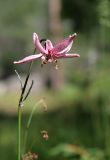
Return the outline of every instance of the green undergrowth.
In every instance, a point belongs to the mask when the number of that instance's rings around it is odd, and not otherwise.
[[[39,160],[44,159],[42,160],[47,160],[56,159],[60,160],[64,159],[64,160],[68,159],[79,160],[104,160],[104,151],[103,144],[97,144],[93,132],[92,123],[90,115],[91,114],[85,113],[85,117],[84,115],[84,111],[82,114],[75,116],[75,113],[71,110],[71,106],[68,110],[65,106],[64,109],[57,109],[53,111],[45,113],[35,113],[33,118],[32,119],[32,123],[30,127],[29,133],[29,137],[28,142],[26,146],[27,148],[26,152],[33,152],[39,155]],[[15,116],[7,116],[2,114],[2,116],[0,122],[1,129],[0,142],[0,146],[1,150],[0,152],[0,156],[1,158],[6,160],[10,159],[12,160],[16,159],[17,127],[17,117]],[[23,147],[23,138],[25,126],[26,123],[29,115],[28,114],[24,114],[22,118],[22,140],[21,142]],[[43,138],[41,132],[42,130],[46,130],[48,133],[49,137],[47,141]]]
[[[24,113],[29,112],[30,112],[32,108],[35,104],[37,102],[41,99],[45,99],[44,100],[48,107],[48,110],[52,110],[60,107],[67,106],[68,106],[76,102],[79,98],[80,93],[79,89],[75,86],[67,86],[63,88],[58,90],[46,90],[48,89],[41,91],[43,92],[38,93],[34,92],[35,93],[30,95],[28,100],[24,103],[23,111]],[[17,108],[19,93],[15,93],[15,91],[14,91],[10,93],[11,94],[7,93],[5,94],[0,96],[0,112],[8,114],[16,114],[17,112]],[[41,113],[42,111],[42,105],[39,105],[39,107],[37,107],[37,111],[38,109]]]

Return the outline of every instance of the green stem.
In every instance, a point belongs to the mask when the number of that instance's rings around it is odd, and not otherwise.
[[[22,159],[21,158],[21,107],[18,106],[18,160]]]
[[[28,133],[31,122],[34,112],[35,111],[37,106],[41,103],[43,104],[43,100],[42,99],[36,103],[32,108],[32,110],[29,117],[26,128],[24,138],[24,142],[23,153],[27,152],[26,151],[26,147],[28,135]]]
[[[33,61],[32,61],[29,66],[29,69],[28,69],[26,78],[23,86],[19,101],[18,108],[18,160],[21,160],[21,111],[23,104],[24,95],[28,81],[30,76],[31,70],[33,63]],[[33,55],[34,53],[35,55],[36,49],[35,47]]]

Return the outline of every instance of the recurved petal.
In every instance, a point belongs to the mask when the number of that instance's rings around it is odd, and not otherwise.
[[[54,47],[52,50],[52,53],[55,54],[59,54],[66,53],[71,49],[73,42],[73,41],[77,34],[75,32],[74,34],[65,39]]]
[[[13,64],[17,64],[26,63],[32,61],[41,57],[42,57],[42,54],[41,53],[39,54],[28,56],[26,57],[21,60],[13,62],[15,63]]]
[[[52,49],[53,47],[52,42],[50,40],[46,40],[46,49],[47,51]]]
[[[78,54],[59,54],[54,57],[58,59],[63,58],[71,58],[80,57],[80,55]]]
[[[45,54],[47,54],[47,52],[42,46],[40,42],[37,34],[35,33],[33,33],[33,41],[36,48],[37,49],[38,49],[40,53]]]

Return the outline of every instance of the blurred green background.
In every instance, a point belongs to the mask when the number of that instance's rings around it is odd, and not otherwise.
[[[13,65],[13,61],[18,60],[27,55],[32,54],[34,47],[32,37],[33,32],[37,32],[40,38],[48,38],[52,40],[53,44],[71,34],[76,32],[78,35],[74,42],[71,52],[74,53],[79,53],[81,57],[78,59],[61,60],[58,62],[59,66],[59,70],[56,70],[53,64],[44,65],[41,69],[41,62],[35,60],[30,80],[34,79],[34,85],[30,95],[22,110],[22,146],[23,142],[24,131],[28,117],[32,109],[33,105],[43,97],[45,97],[45,100],[48,107],[48,113],[44,112],[42,105],[39,105],[36,110],[33,117],[28,139],[27,150],[38,154],[39,159],[46,160],[54,159],[61,160],[110,160],[110,80],[110,10],[110,0],[37,0],[0,0],[0,159],[5,160],[15,160],[17,156],[17,108],[20,92],[20,85],[14,70],[16,69],[21,76],[23,82],[24,81],[27,70],[29,64],[17,65]],[[48,142],[42,138],[41,131],[47,129],[49,136]]]

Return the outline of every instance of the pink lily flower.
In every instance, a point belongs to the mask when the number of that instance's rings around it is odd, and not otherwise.
[[[45,64],[49,62],[57,62],[57,59],[66,58],[71,58],[80,57],[80,55],[78,54],[68,54],[68,53],[70,50],[72,46],[74,38],[76,37],[76,33],[75,33],[62,41],[63,42],[58,43],[54,48],[51,41],[47,39],[45,42],[45,47],[42,46],[39,39],[37,34],[35,33],[33,33],[33,40],[35,47],[39,52],[39,54],[31,55],[26,57],[21,60],[13,62],[15,63],[13,64],[19,64],[28,62],[41,58],[42,62],[42,64]]]

